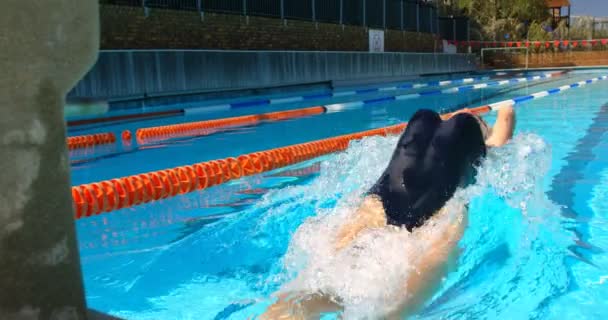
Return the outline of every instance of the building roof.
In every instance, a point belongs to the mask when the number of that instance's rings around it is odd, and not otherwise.
[[[547,5],[549,8],[566,7],[571,5],[569,0],[546,0]]]

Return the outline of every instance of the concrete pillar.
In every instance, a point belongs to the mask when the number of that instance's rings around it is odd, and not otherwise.
[[[97,0],[3,0],[0,6],[0,238],[0,319],[86,319],[86,310],[71,202],[68,160],[65,142],[66,134],[63,112],[64,96],[93,64],[98,50],[99,17]]]

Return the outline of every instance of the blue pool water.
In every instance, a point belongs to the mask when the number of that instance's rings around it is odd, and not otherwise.
[[[246,319],[260,315],[272,301],[271,294],[285,286],[297,289],[323,288],[344,296],[345,318],[373,318],[387,306],[394,280],[403,278],[409,261],[424,252],[424,246],[403,233],[380,232],[361,245],[362,254],[345,253],[335,258],[329,251],[332,232],[385,167],[397,137],[373,137],[352,143],[346,152],[326,156],[275,171],[242,179],[205,190],[77,221],[81,258],[89,307],[129,319]],[[467,230],[459,245],[463,249],[456,266],[414,319],[601,319],[608,311],[608,259],[603,249],[608,247],[608,160],[608,80],[517,105],[517,135],[507,147],[492,151],[480,172],[479,183],[465,193],[472,199]],[[254,126],[235,128],[208,136],[173,140],[145,147],[108,147],[72,153],[72,180],[74,185],[230,156],[404,122],[420,107],[442,110],[483,105],[608,74],[608,70],[571,71],[559,78],[445,95],[427,96],[412,100],[379,103],[352,110]],[[232,112],[222,111],[199,115],[86,127],[69,133],[80,134],[128,129],[236,115]],[[239,115],[310,106],[300,102],[283,105],[239,109]],[[349,102],[334,98],[314,102],[321,104]],[[366,98],[381,97],[376,91]],[[494,114],[485,117],[492,123]],[[292,283],[298,274],[305,276]]]

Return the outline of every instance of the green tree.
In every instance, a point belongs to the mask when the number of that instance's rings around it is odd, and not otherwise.
[[[472,22],[472,35],[481,40],[503,40],[504,35],[508,34],[510,39],[515,40],[527,39],[530,26],[541,26],[546,22],[549,17],[549,11],[544,0],[458,0],[458,5],[465,15],[469,16]]]

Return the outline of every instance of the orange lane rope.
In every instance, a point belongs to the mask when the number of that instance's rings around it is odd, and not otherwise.
[[[206,188],[232,180],[269,171],[328,154],[344,150],[348,147],[350,141],[378,135],[386,136],[400,134],[408,123],[403,123],[386,127],[345,135],[243,155],[237,157],[210,161],[163,170],[151,172],[72,187],[73,205],[76,219],[78,219],[175,196]],[[489,105],[467,110],[472,113],[481,114],[490,111]],[[441,116],[448,119],[453,113]]]
[[[322,106],[316,106],[307,108],[282,111],[262,114],[241,116],[235,117],[212,120],[201,121],[172,125],[161,126],[157,127],[141,128],[136,131],[136,137],[139,143],[143,143],[151,141],[156,141],[179,137],[185,137],[210,134],[219,128],[257,124],[263,121],[277,121],[325,113],[326,109]]]
[[[109,132],[110,133],[103,133],[87,135],[68,137],[67,140],[68,149],[71,150],[90,147],[97,145],[107,144],[111,144],[116,142],[116,138],[114,134]]]

